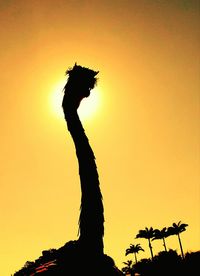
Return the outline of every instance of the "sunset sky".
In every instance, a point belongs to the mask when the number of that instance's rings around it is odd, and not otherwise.
[[[193,0],[63,0],[0,0],[0,29],[1,99],[0,104],[1,116],[0,157],[1,161],[0,172],[0,276],[9,276],[22,267],[26,261],[33,261],[41,255],[42,250],[62,247],[67,241],[77,239],[80,198],[80,191],[77,162],[73,143],[65,123],[61,107],[62,89],[66,80],[65,71],[76,63],[100,71],[98,75],[98,83],[90,98],[82,102],[80,114],[84,127],[96,156],[105,208],[105,235],[104,239],[105,253],[112,257],[119,268],[123,267],[123,262],[134,257],[130,255],[125,258],[125,250],[132,243],[141,245],[146,252],[139,252],[138,259],[150,257],[147,241],[143,239],[135,239],[136,234],[145,227],[162,228],[180,220],[189,225],[181,235],[184,252],[200,250],[200,73],[199,1]],[[167,247],[180,251],[177,236],[172,236],[166,239]],[[161,240],[152,242],[154,255],[163,249]]]

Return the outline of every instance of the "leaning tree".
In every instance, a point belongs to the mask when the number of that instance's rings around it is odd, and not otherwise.
[[[153,236],[154,231],[152,227],[148,228],[146,226],[144,230],[139,230],[139,232],[136,236],[136,238],[144,238],[148,240],[148,244],[150,249],[151,257],[153,260],[153,251],[151,243],[151,239],[155,236]]]
[[[162,228],[164,229],[158,230],[160,229],[155,229],[153,233],[153,236],[152,241],[158,239],[162,239],[163,241],[163,245],[166,252],[167,250],[165,238],[167,238],[169,235],[167,227]]]
[[[168,235],[177,235],[178,237],[181,253],[182,258],[184,258],[184,256],[182,244],[180,236],[180,232],[181,233],[185,231],[187,226],[189,225],[187,224],[181,223],[181,221],[180,221],[176,224],[177,223],[173,223],[171,227],[168,228]]]

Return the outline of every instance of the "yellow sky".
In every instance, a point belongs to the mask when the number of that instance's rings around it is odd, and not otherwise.
[[[22,267],[27,260],[32,261],[40,256],[42,250],[59,247],[69,240],[77,238],[80,197],[80,191],[76,157],[74,147],[63,118],[56,116],[51,100],[53,94],[63,82],[65,70],[75,62],[99,71],[98,92],[100,101],[96,111],[90,118],[83,119],[83,123],[96,156],[105,208],[105,252],[113,258],[121,269],[123,261],[132,258],[123,256],[130,243],[140,243],[145,250],[139,254],[138,259],[150,256],[146,240],[134,239],[139,230],[145,227],[162,228],[180,220],[190,225],[182,235],[182,240],[184,251],[200,250],[200,131],[199,127],[200,101],[199,10],[198,1],[176,0],[171,1],[141,0],[135,1],[121,0],[105,1],[23,0],[1,1],[0,3],[0,24],[1,34],[0,53],[1,75],[1,120],[0,213],[0,275],[9,276]],[[173,235],[167,239],[167,246],[180,252],[177,238]],[[152,246],[155,254],[163,249],[161,241],[155,241]]]

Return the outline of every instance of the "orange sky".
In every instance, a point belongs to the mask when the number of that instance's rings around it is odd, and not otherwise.
[[[83,1],[45,0],[15,0],[11,1],[0,1],[0,23],[1,35],[0,52],[1,74],[1,141],[0,243],[0,275],[9,276],[22,267],[27,260],[32,261],[40,256],[42,250],[59,247],[69,240],[77,238],[80,194],[77,164],[74,147],[63,118],[56,116],[51,101],[52,95],[63,81],[65,70],[76,62],[100,71],[98,84],[100,103],[95,113],[88,119],[82,120],[97,159],[105,210],[105,253],[113,257],[120,269],[124,262],[133,256],[124,257],[125,249],[131,244],[140,243],[145,250],[138,255],[138,259],[150,256],[146,240],[134,239],[139,230],[145,227],[162,228],[180,220],[190,225],[182,235],[183,248],[185,252],[199,250],[200,240],[200,133],[199,125],[200,103],[199,9],[197,1],[177,0],[169,1],[143,0]],[[177,238],[173,235],[167,239],[167,246],[180,252]],[[163,249],[161,241],[153,241],[153,249],[155,254]]]

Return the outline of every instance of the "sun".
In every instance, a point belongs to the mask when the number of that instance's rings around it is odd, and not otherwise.
[[[89,97],[83,99],[78,109],[78,113],[81,119],[85,119],[89,120],[89,118],[91,118],[96,114],[99,109],[101,100],[100,97],[100,91],[98,87],[95,87],[95,88],[91,90],[91,93]],[[63,89],[66,83],[66,79],[64,79],[55,84],[50,95],[50,109],[52,114],[59,119],[59,118],[63,120],[64,116],[62,108],[62,102],[64,94],[64,93]]]
[[[89,97],[83,99],[81,103],[79,108],[78,109],[78,113],[81,118],[86,119],[92,118],[98,111],[100,106],[100,93],[99,88],[95,87],[96,88],[92,89]]]

